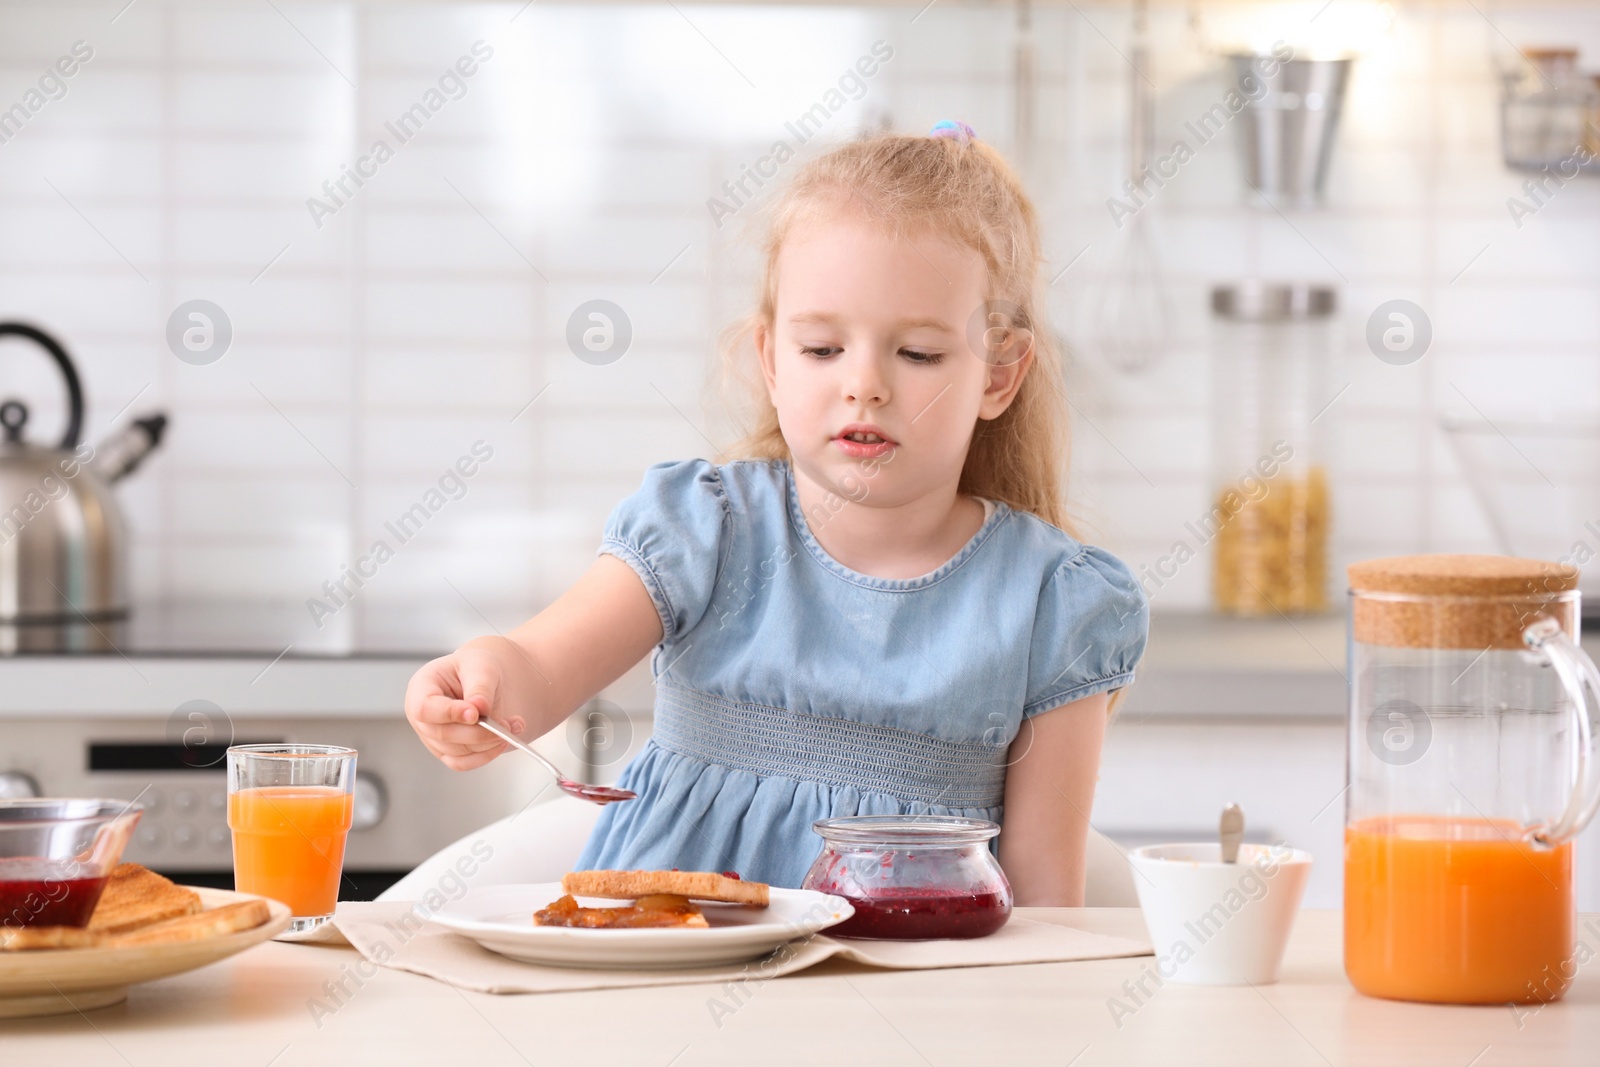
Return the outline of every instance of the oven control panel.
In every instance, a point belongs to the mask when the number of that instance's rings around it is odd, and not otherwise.
[[[229,744],[304,742],[346,745],[358,750],[353,819],[345,856],[346,869],[365,871],[407,870],[458,838],[552,793],[547,776],[528,759],[500,759],[467,775],[450,770],[427,752],[401,714],[383,717],[235,715],[215,743],[184,744],[161,718],[118,717],[7,716],[3,724],[6,745],[0,747],[0,795],[138,799],[144,810],[123,858],[166,872],[220,872],[232,869],[232,839],[227,823],[226,750]],[[576,773],[581,765],[558,735],[554,745],[541,739],[541,748]]]
[[[128,860],[171,869],[214,869],[232,865],[231,836],[227,823],[226,776],[222,773],[199,775],[185,773],[168,775],[150,774],[134,797],[144,806],[144,814],[124,857]],[[376,828],[388,812],[387,788],[378,773],[362,770],[356,775],[352,832],[363,832]],[[130,791],[125,787],[118,790],[119,795]]]
[[[211,781],[200,782],[189,776],[166,781],[151,780],[139,798],[144,807],[144,813],[129,849],[128,859],[154,866],[181,857],[192,859],[205,854],[211,865],[231,863],[231,839],[226,820],[226,788],[224,774],[204,775]],[[152,858],[147,861],[138,858],[147,855]]]
[[[232,865],[232,842],[227,820],[226,744],[189,744],[160,741],[89,742],[86,761],[89,772],[108,788],[101,791],[139,801],[144,811],[124,858],[165,869],[217,869]],[[352,833],[374,830],[383,822],[388,810],[388,791],[379,773],[358,767],[354,785]],[[252,740],[237,743],[269,743]]]

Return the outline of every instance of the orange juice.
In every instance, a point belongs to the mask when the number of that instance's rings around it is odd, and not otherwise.
[[[1563,995],[1574,973],[1574,910],[1571,842],[1548,850],[1536,849],[1511,821],[1420,816],[1398,816],[1362,820],[1345,829],[1345,972],[1356,989],[1371,996],[1448,1003],[1527,1003],[1553,1001]]]
[[[288,905],[295,916],[323,916],[335,911],[347,834],[352,823],[353,795],[333,787],[305,786],[277,786],[241,789],[228,796],[228,823],[232,830],[236,890],[278,899]]]

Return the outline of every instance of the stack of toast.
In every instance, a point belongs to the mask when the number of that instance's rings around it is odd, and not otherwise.
[[[534,925],[598,929],[682,927],[706,929],[711,925],[700,908],[691,899],[766,908],[770,901],[768,884],[741,880],[736,875],[705,872],[638,870],[600,870],[567,873],[562,880],[564,895],[548,906],[533,913]],[[592,908],[578,906],[577,896],[633,901],[629,906]]]
[[[620,899],[632,899],[649,894],[676,894],[691,898],[761,907],[769,906],[770,888],[766,883],[743,880],[735,876],[708,872],[646,870],[593,870],[567,873],[562,880],[563,890],[570,895]]]
[[[199,894],[135,863],[123,863],[112,871],[87,927],[52,926],[0,927],[0,951],[147,946],[200,940],[253,928],[270,919],[270,909],[264,900],[252,899],[204,910]]]

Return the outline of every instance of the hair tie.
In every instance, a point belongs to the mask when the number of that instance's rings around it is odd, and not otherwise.
[[[929,136],[933,138],[946,138],[954,140],[961,144],[965,145],[977,140],[976,134],[970,125],[960,121],[941,120],[932,127]]]

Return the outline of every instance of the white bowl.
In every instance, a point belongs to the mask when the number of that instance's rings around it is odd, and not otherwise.
[[[1218,842],[1150,845],[1128,853],[1141,905],[1155,949],[1157,971],[1162,978],[1180,983],[1221,985],[1264,984],[1277,982],[1282,959],[1312,862],[1311,854],[1285,846],[1241,845],[1236,864],[1221,863]]]

